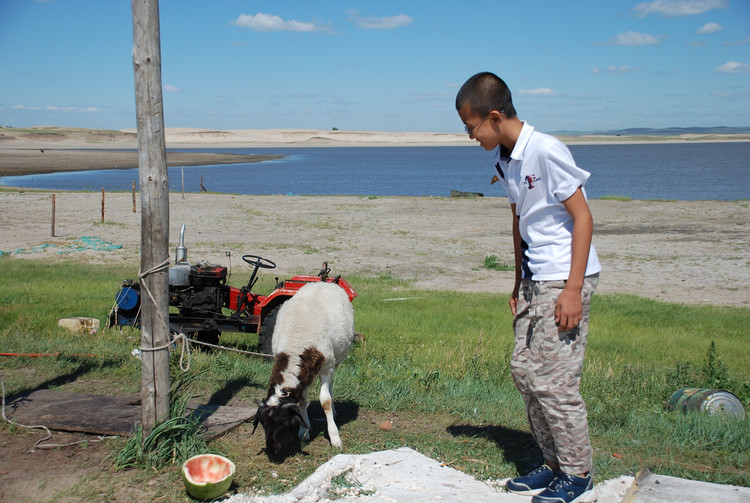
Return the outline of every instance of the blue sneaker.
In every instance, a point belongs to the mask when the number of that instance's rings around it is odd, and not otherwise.
[[[582,495],[592,489],[593,485],[593,479],[591,475],[584,477],[558,472],[556,478],[551,482],[547,488],[533,497],[531,503],[570,503],[577,502]]]
[[[527,475],[513,478],[508,480],[505,486],[506,490],[521,495],[535,495],[545,490],[556,477],[557,474],[548,465],[544,464],[529,472]]]

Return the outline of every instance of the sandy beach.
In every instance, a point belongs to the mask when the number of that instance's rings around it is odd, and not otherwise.
[[[335,274],[387,275],[413,281],[416,287],[480,292],[509,293],[514,273],[484,269],[484,257],[495,254],[500,261],[512,264],[510,209],[506,198],[368,197],[346,196],[305,197],[295,196],[258,196],[194,193],[170,195],[170,255],[173,259],[181,225],[185,223],[188,258],[192,263],[201,259],[232,266],[234,272],[244,278],[250,268],[239,259],[242,254],[257,254],[277,263],[273,276],[318,272],[321,262],[328,261]],[[630,294],[677,303],[750,306],[750,203],[702,201],[641,201],[591,200],[591,208],[595,219],[594,242],[604,268],[598,292]],[[132,263],[135,274],[139,265],[140,229],[140,198],[138,194],[134,213],[131,193],[106,193],[104,224],[101,193],[55,193],[55,235],[51,236],[52,196],[50,192],[6,188],[0,192],[0,249],[13,259],[58,260],[83,260],[95,263],[118,262]],[[13,163],[26,162],[23,173],[36,173],[55,168],[50,150],[65,156],[65,162],[80,169],[97,169],[112,149],[136,148],[133,133],[113,132],[112,137],[65,130],[64,137],[8,138],[5,128],[0,143],[0,176],[19,168]],[[199,137],[175,136],[186,141],[177,143],[173,131],[167,133],[167,146],[196,149],[180,161],[186,165],[207,163],[199,148],[224,147],[221,138],[212,140],[198,130]],[[331,141],[320,136],[323,132],[266,132],[254,134],[257,141],[267,145],[287,146]],[[465,136],[430,140],[430,134],[371,134],[377,144],[466,144]],[[97,250],[80,244],[83,237],[95,237],[118,248]]]

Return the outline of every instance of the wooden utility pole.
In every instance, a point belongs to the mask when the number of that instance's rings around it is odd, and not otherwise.
[[[141,337],[142,361],[141,395],[144,431],[149,432],[155,424],[168,418],[170,382],[169,371],[168,329],[169,201],[162,93],[159,12],[158,0],[132,0],[133,30],[133,57],[135,84],[139,161],[139,177],[141,192],[141,298],[142,332]]]

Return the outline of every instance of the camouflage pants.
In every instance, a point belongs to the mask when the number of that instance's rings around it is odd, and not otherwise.
[[[579,326],[567,332],[560,332],[555,324],[554,315],[557,298],[565,285],[564,281],[537,281],[523,280],[514,321],[515,342],[511,363],[511,375],[526,404],[528,422],[533,436],[547,461],[557,461],[563,472],[581,474],[591,471],[593,453],[590,443],[586,408],[579,391],[582,367],[586,346],[589,322],[590,300],[599,280],[597,274],[585,278],[582,290],[583,316]]]

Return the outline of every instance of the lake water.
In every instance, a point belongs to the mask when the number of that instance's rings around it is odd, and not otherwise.
[[[193,192],[200,191],[200,177],[209,192],[253,194],[413,196],[449,196],[451,189],[482,193],[486,196],[506,196],[499,184],[491,185],[494,154],[479,147],[460,147],[350,147],[235,149],[200,149],[202,151],[254,154],[281,154],[286,157],[279,160],[248,164],[169,168],[170,191],[182,191]],[[622,196],[634,199],[713,200],[750,199],[750,142],[731,143],[663,143],[632,145],[571,145],[570,149],[578,165],[592,174],[587,186],[588,197]],[[57,173],[0,178],[1,185],[57,190],[130,191],[134,180],[138,183],[138,169]]]

